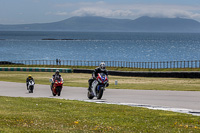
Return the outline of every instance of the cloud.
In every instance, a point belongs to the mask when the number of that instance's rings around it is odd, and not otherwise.
[[[55,13],[55,15],[64,16],[68,15],[68,13],[66,12],[61,12],[59,11]]]
[[[102,1],[98,1],[100,2],[93,2],[67,3],[59,5],[55,5],[58,7],[64,11],[62,11],[56,12],[55,15],[76,16],[88,16],[86,15],[93,16],[111,17],[116,18],[126,18],[133,19],[141,16],[162,17],[167,17],[171,18],[178,17],[186,18],[199,19],[200,21],[200,6],[196,5],[194,6],[180,5],[160,4],[149,4],[119,3],[110,3]]]
[[[142,15],[147,15],[161,17],[188,17],[192,15],[194,13],[190,11],[191,9],[191,7],[185,6],[168,5],[137,5],[139,6],[135,7],[134,8],[137,13],[135,14]]]
[[[96,8],[83,8],[78,10],[77,10],[71,13],[71,15],[76,16],[96,16],[111,17],[125,17],[132,16],[133,14],[133,12],[129,10],[112,10],[108,9]]]
[[[68,16],[70,14],[68,12],[58,11],[56,12],[46,12],[45,15],[47,16],[51,15],[62,16]]]
[[[137,16],[146,16],[157,17],[161,17],[176,18],[174,17],[188,18],[193,19],[200,20],[200,7],[183,6],[167,5],[159,5],[155,6],[147,6],[144,8],[135,8]]]

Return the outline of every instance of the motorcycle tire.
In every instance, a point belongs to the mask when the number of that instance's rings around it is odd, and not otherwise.
[[[88,91],[87,96],[89,99],[93,99],[95,97],[90,93],[92,92]]]
[[[57,95],[52,92],[53,96],[55,96]]]
[[[32,93],[32,89],[30,85],[28,89],[29,93]]]
[[[33,87],[31,87],[30,90],[31,92],[29,93],[33,93]]]
[[[57,87],[57,92],[58,96],[60,96],[62,88],[63,87]]]
[[[101,99],[103,95],[103,92],[104,88],[100,88],[100,89],[97,93],[97,99]]]
[[[60,96],[61,92],[58,92],[58,96]]]

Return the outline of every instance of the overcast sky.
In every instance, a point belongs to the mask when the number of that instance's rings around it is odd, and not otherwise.
[[[194,19],[200,22],[200,0],[0,0],[0,24],[18,24],[37,23],[41,23],[54,22],[62,20],[69,18],[73,16],[100,16],[109,18],[132,19],[137,18],[141,16],[160,17],[168,17],[172,18],[177,17]]]

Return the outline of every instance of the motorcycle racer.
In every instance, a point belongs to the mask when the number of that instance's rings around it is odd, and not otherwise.
[[[52,80],[51,87],[52,88],[55,80],[57,79],[61,79],[63,82],[63,80],[60,74],[59,75],[59,70],[56,70],[55,74],[52,76]]]
[[[98,75],[98,73],[105,73],[108,77],[108,71],[106,70],[106,66],[104,62],[103,62],[101,63],[100,63],[99,67],[98,67],[94,70],[92,74],[92,78],[91,78],[88,80],[89,86],[88,90],[91,90],[91,86],[93,81],[95,80]],[[109,83],[107,83],[106,86],[107,88],[109,85]]]
[[[34,83],[34,80],[32,76],[30,75],[29,74],[26,80],[27,89],[28,91],[28,84],[31,79]]]

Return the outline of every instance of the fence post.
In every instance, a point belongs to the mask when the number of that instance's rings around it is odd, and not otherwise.
[[[186,68],[186,61],[184,61],[184,68]]]
[[[163,62],[159,62],[160,66],[160,70],[162,67]]]
[[[193,61],[191,61],[191,68],[193,68]]]
[[[199,69],[200,67],[200,59],[199,61]]]
[[[195,60],[195,68],[197,68],[197,60]]]
[[[168,68],[169,62],[167,60],[167,70]]]
[[[180,61],[180,68],[183,68],[182,63],[184,62]]]

